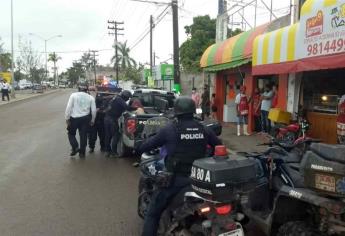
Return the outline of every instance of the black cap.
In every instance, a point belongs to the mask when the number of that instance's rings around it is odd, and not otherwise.
[[[175,115],[180,116],[178,115],[193,114],[196,112],[196,107],[195,103],[190,97],[184,96],[180,96],[180,97],[176,99],[174,106],[174,111]]]

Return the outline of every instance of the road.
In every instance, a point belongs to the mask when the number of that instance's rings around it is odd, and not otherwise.
[[[131,165],[134,160],[130,159],[106,159],[98,150],[93,154],[87,156],[85,160],[73,159],[69,157],[70,148],[67,140],[64,118],[64,110],[70,91],[67,90],[21,102],[12,105],[0,106],[0,198],[0,235],[103,235],[138,235],[142,226],[142,222],[136,213],[138,171]]]
[[[85,160],[69,157],[70,148],[67,139],[64,118],[64,110],[71,90],[66,90],[0,107],[0,223],[0,235],[23,236],[23,235],[34,236],[45,235],[82,236],[95,235],[100,236],[139,235],[142,227],[142,221],[136,214],[138,170],[133,167],[134,158],[118,159],[106,159],[98,148],[94,154],[88,154]],[[253,230],[252,236],[262,235]]]

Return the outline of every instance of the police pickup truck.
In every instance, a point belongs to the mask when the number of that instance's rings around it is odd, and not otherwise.
[[[152,89],[138,89],[133,91],[133,97],[140,100],[144,108],[144,114],[137,114],[134,112],[126,112],[121,116],[119,120],[119,124],[121,136],[118,143],[117,148],[117,152],[119,156],[124,157],[134,152],[135,148],[139,146],[143,141],[142,132],[147,122],[153,122],[151,121],[147,121],[151,118],[161,116],[166,116],[172,109],[174,105],[175,94],[164,90]]]

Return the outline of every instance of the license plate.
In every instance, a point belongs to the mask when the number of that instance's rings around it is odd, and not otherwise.
[[[237,229],[232,231],[224,233],[223,233],[217,236],[244,236],[244,233],[242,229]]]
[[[315,177],[315,187],[318,189],[331,192],[336,192],[336,188],[335,179],[333,176],[318,174],[316,174]]]

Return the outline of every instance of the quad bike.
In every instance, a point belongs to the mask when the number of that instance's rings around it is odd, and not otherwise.
[[[261,228],[267,235],[288,236],[298,236],[302,235],[307,236],[345,235],[345,147],[338,145],[329,145],[321,143],[312,143],[307,151],[302,155],[297,155],[294,153],[288,152],[281,147],[275,146],[269,147],[264,153],[258,154],[246,154],[247,158],[257,161],[257,171],[258,183],[254,192],[250,195],[248,203],[243,205],[243,212],[247,217]]]

